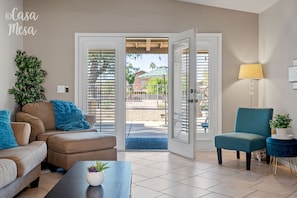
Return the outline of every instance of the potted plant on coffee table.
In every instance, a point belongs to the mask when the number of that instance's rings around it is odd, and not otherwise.
[[[88,169],[87,178],[87,182],[92,186],[98,186],[102,184],[104,180],[104,170],[109,168],[107,162],[104,162],[96,161],[96,164],[94,165],[89,166]]]
[[[279,136],[286,136],[288,134],[287,129],[288,128],[290,127],[290,124],[292,120],[289,115],[290,114],[276,114],[273,118],[269,123],[271,128],[276,130],[276,134]]]

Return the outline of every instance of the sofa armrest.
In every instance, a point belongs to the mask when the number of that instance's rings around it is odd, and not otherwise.
[[[17,112],[16,115],[16,121],[19,122],[26,122],[30,124],[31,128],[31,131],[30,140],[28,141],[32,142],[37,140],[37,136],[42,133],[45,133],[45,128],[43,123],[41,119],[30,114],[23,112]]]
[[[28,144],[29,142],[30,135],[31,131],[31,128],[29,123],[21,122],[11,122],[12,130],[13,128],[14,135],[19,146],[24,146]]]
[[[91,126],[91,128],[93,128],[96,122],[96,116],[92,115],[84,114],[85,117],[87,121]]]

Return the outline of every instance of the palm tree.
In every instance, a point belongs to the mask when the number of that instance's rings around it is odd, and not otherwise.
[[[133,67],[134,66],[130,63],[129,62],[126,66],[126,81],[128,82],[129,90],[129,98],[130,96],[130,95],[133,91],[133,86],[135,79],[135,78],[137,71],[141,68],[137,68]]]
[[[150,65],[150,67],[152,70],[156,68],[156,64],[153,62],[151,62]]]

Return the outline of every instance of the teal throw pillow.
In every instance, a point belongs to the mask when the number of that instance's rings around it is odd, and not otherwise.
[[[10,120],[10,111],[8,110],[0,110],[0,150],[16,147],[18,146],[13,131],[11,127]]]

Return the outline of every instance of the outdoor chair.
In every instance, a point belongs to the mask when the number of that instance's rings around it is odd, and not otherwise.
[[[246,170],[250,170],[251,162],[251,152],[266,148],[266,138],[271,136],[271,130],[268,122],[272,119],[273,112],[273,108],[238,108],[235,121],[234,131],[232,132],[225,133],[215,136],[215,146],[217,149],[218,164],[222,164],[222,149],[232,150],[236,150],[237,155],[237,159],[240,159],[240,151],[246,152]],[[267,156],[266,162],[269,163],[269,156]]]
[[[208,117],[207,117],[204,122],[201,123],[201,124],[202,129],[203,127],[205,134],[208,128]]]

